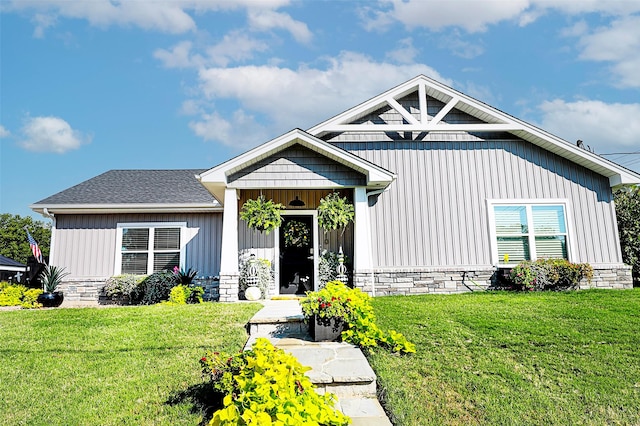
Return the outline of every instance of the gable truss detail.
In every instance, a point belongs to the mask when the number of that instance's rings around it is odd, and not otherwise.
[[[368,101],[337,116],[309,130],[309,132],[318,136],[335,132],[457,132],[504,132],[523,130],[522,124],[505,115],[496,114],[496,110],[486,107],[476,100],[467,97],[445,86],[440,87],[427,79],[415,79],[409,82]],[[468,123],[446,120],[450,112],[473,117],[475,122]],[[417,97],[418,103],[416,112],[410,111],[400,102],[409,96]],[[385,120],[382,114],[375,116],[375,120],[362,120],[383,109],[402,120]],[[444,105],[434,116],[430,115],[428,105],[430,101],[440,102]]]

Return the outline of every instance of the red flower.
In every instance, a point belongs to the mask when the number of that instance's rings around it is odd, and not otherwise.
[[[202,362],[206,362],[207,360],[207,358],[206,357],[202,357],[200,361]]]

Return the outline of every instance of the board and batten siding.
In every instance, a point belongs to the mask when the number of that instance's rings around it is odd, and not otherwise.
[[[114,275],[116,246],[116,229],[118,223],[134,223],[187,222],[188,233],[192,236],[186,246],[186,267],[198,270],[198,276],[214,276],[219,274],[220,268],[222,225],[222,213],[211,213],[209,214],[126,214],[56,215],[56,223],[52,264],[66,267],[71,279],[80,278],[106,278]]]
[[[364,185],[366,180],[363,174],[300,145],[294,145],[274,155],[261,160],[257,163],[233,174],[228,177],[229,187],[238,188],[338,188],[344,186],[351,187]]]
[[[433,134],[421,135],[422,140],[389,140],[389,135],[378,135],[376,140],[370,135],[334,135],[330,142],[397,174],[397,179],[384,194],[370,198],[374,263],[376,267],[433,267],[488,266],[492,264],[487,200],[522,199],[567,199],[571,221],[568,225],[573,244],[569,247],[572,261],[596,264],[621,264],[621,259],[612,193],[607,178],[511,135],[503,135],[492,140],[468,134]]]

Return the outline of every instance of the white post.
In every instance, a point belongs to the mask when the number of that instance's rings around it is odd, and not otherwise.
[[[220,276],[220,301],[225,301],[230,302],[238,300],[238,286],[239,278],[238,255],[238,195],[236,189],[226,188],[224,202],[222,239]]]
[[[372,254],[370,232],[370,220],[368,198],[365,187],[356,187],[354,191],[354,208],[355,212],[354,231],[354,278],[356,274],[364,274],[368,271],[372,271]],[[372,295],[376,294],[375,293],[374,283],[372,279],[371,285]]]

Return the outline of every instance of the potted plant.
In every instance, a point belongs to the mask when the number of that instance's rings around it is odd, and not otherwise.
[[[331,231],[341,229],[341,235],[344,234],[346,228],[349,223],[353,221],[355,214],[353,203],[350,203],[346,197],[341,197],[339,193],[335,192],[332,192],[320,200],[320,203],[318,207],[318,225],[326,231]]]
[[[284,207],[281,203],[275,203],[272,199],[266,200],[264,196],[260,195],[256,200],[250,199],[243,204],[240,213],[240,218],[247,222],[248,227],[256,229],[261,232],[269,233],[280,226],[282,221],[281,215],[281,211]]]
[[[333,341],[339,338],[350,316],[351,308],[350,304],[351,300],[349,296],[351,290],[341,282],[337,281],[330,281],[325,287],[318,291],[314,292],[308,292],[305,298],[300,301],[305,320],[308,323],[311,336],[315,341]]]
[[[47,265],[41,273],[40,277],[43,287],[44,292],[38,296],[38,302],[44,306],[42,307],[57,307],[61,305],[64,299],[63,291],[56,291],[63,278],[70,274],[63,271],[66,268],[49,265]]]

